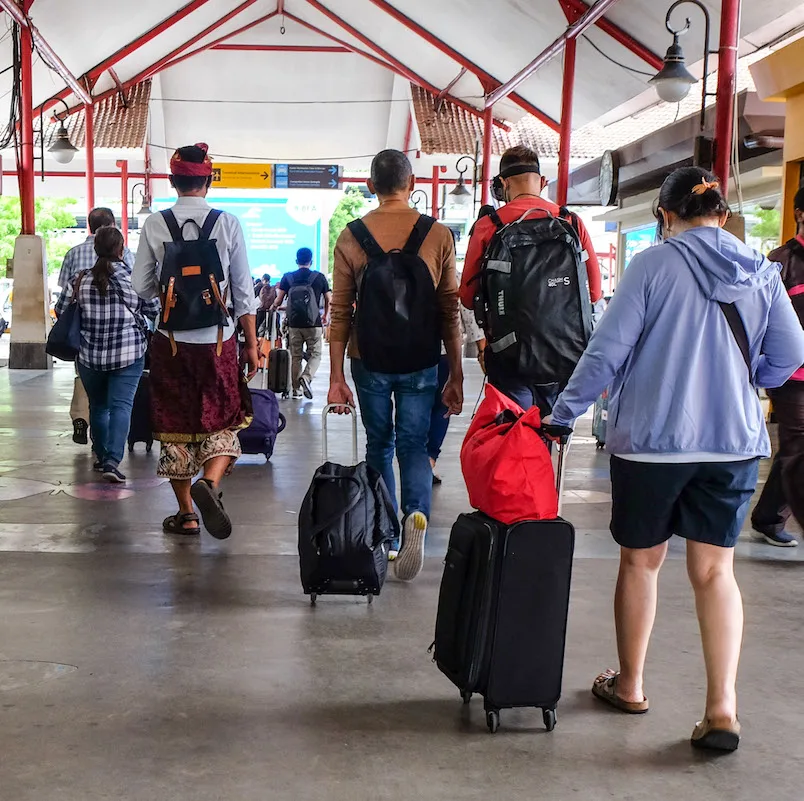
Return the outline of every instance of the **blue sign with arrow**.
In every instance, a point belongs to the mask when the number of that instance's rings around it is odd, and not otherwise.
[[[275,164],[274,169],[274,187],[281,189],[338,189],[340,185],[340,177],[342,173],[342,167],[335,165],[303,164]]]

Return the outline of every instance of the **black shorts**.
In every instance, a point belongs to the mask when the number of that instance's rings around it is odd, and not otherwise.
[[[653,547],[666,541],[674,534],[691,540],[723,547],[733,547],[738,539],[757,483],[759,459],[721,463],[650,463],[631,461],[611,456],[612,514],[611,532],[616,542],[623,547],[636,549]]]

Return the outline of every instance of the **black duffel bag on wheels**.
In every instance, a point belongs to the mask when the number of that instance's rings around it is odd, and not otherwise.
[[[315,605],[317,595],[331,594],[368,596],[369,603],[380,592],[386,576],[390,542],[399,537],[399,523],[389,494],[381,475],[364,461],[352,466],[344,466],[327,461],[327,416],[334,405],[329,405],[323,411],[323,465],[316,470],[299,514],[299,548],[301,580],[304,591]],[[353,428],[353,461],[357,463],[357,419],[353,407],[350,411]]]

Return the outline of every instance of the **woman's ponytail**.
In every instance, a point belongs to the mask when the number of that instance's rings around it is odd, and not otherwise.
[[[113,272],[113,264],[121,259],[124,241],[122,234],[116,227],[102,227],[95,233],[94,248],[98,258],[92,270],[93,281],[102,296],[107,294],[110,278]]]

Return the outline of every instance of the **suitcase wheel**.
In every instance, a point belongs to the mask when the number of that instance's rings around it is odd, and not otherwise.
[[[313,593],[311,593],[310,598],[310,605],[315,607],[317,599],[317,594]]]
[[[549,733],[555,728],[557,720],[557,715],[555,709],[543,709],[543,721],[546,729]]]
[[[489,731],[493,734],[497,732],[499,728],[500,724],[500,716],[498,711],[494,710],[488,710],[486,713],[486,721]]]
[[[461,692],[461,697],[464,704],[470,704],[472,697],[472,692],[465,690]]]
[[[149,453],[152,451],[152,447],[153,443],[152,442],[146,444],[146,452]]]
[[[373,602],[374,596],[373,594],[369,594],[367,597],[368,606],[369,604],[370,606]]]

